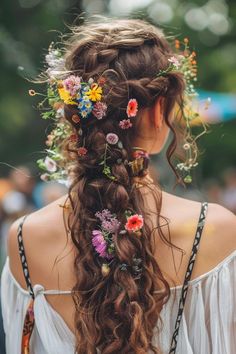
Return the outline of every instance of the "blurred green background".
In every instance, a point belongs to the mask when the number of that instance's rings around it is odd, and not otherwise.
[[[47,204],[64,194],[67,190],[61,185],[40,183],[36,166],[36,160],[41,157],[45,144],[48,122],[43,121],[35,107],[38,98],[28,96],[28,89],[40,90],[25,78],[35,78],[42,70],[47,49],[52,41],[57,41],[58,34],[67,32],[67,26],[75,22],[77,17],[82,14],[85,18],[95,14],[120,17],[137,17],[146,19],[163,28],[166,35],[173,35],[180,39],[188,37],[191,45],[197,52],[199,75],[197,87],[203,98],[212,97],[212,106],[206,119],[210,122],[209,132],[200,141],[200,163],[196,171],[193,183],[185,188],[179,187],[172,192],[194,199],[219,203],[236,213],[236,23],[236,1],[214,0],[87,0],[82,1],[68,0],[1,0],[0,9],[0,68],[1,72],[0,97],[0,272],[6,256],[6,242],[8,230],[13,220]],[[164,188],[169,191],[175,183],[174,175],[170,171],[163,154],[153,159],[154,166]],[[4,354],[3,341],[3,332],[0,319],[0,353]],[[16,170],[19,165],[25,167]]]
[[[80,13],[84,13],[85,17],[94,14],[102,14],[110,16],[125,16],[145,18],[162,27],[166,34],[176,35],[180,38],[189,37],[191,44],[198,54],[199,74],[198,87],[204,90],[229,94],[236,94],[236,35],[235,19],[236,15],[236,1],[212,0],[207,1],[199,0],[186,1],[172,0],[89,0],[85,1],[61,0],[5,0],[1,5],[0,41],[1,45],[0,67],[1,71],[0,118],[0,161],[14,166],[27,163],[32,164],[37,160],[44,145],[47,124],[40,119],[39,113],[34,106],[37,100],[28,96],[28,90],[33,86],[24,77],[35,77],[43,67],[44,56],[51,41],[56,40],[58,33],[67,31],[67,25],[72,23]],[[195,185],[199,185],[207,179],[216,179],[221,181],[222,174],[227,168],[236,166],[236,115],[231,113],[230,119],[219,113],[218,122],[210,126],[211,133],[204,136],[201,141],[201,152],[200,165],[197,172],[198,179]],[[6,176],[10,168],[1,163],[0,168],[0,177]]]

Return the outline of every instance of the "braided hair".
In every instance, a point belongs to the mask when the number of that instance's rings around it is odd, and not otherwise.
[[[74,179],[69,192],[72,208],[69,220],[71,236],[77,252],[74,265],[77,280],[74,286],[73,298],[76,306],[75,322],[76,334],[76,353],[81,354],[94,354],[99,349],[101,354],[130,353],[145,354],[150,351],[154,353],[160,353],[160,349],[152,343],[153,331],[157,326],[163,304],[168,301],[170,294],[169,284],[165,279],[154,256],[155,248],[151,238],[154,229],[158,230],[160,236],[165,238],[160,228],[161,190],[154,186],[150,189],[156,204],[157,220],[156,225],[152,225],[150,215],[145,204],[142,188],[138,188],[127,163],[132,157],[134,140],[139,128],[139,117],[135,118],[132,129],[122,130],[118,123],[123,119],[129,98],[136,97],[140,110],[153,106],[159,97],[164,97],[164,120],[173,133],[173,139],[167,152],[169,162],[176,145],[176,135],[171,123],[170,115],[176,102],[181,101],[184,85],[181,75],[177,72],[170,72],[163,76],[156,76],[159,72],[168,66],[168,59],[173,51],[161,31],[153,26],[141,20],[113,20],[102,23],[89,23],[77,28],[73,28],[73,34],[67,45],[66,56],[66,69],[81,77],[86,81],[91,77],[97,80],[101,77],[105,78],[107,88],[104,92],[107,111],[105,119],[88,119],[78,134],[78,124],[73,118],[76,112],[72,105],[65,105],[65,116],[79,136],[78,143],[87,149],[87,155],[77,156],[74,171]],[[91,243],[91,234],[98,222],[95,213],[105,208],[116,214],[122,226],[125,222],[124,214],[127,209],[144,216],[144,225],[141,237],[126,234],[114,236],[116,255],[109,274],[105,278],[101,271],[101,263]],[[106,135],[112,132],[118,135],[122,144],[119,148],[115,145],[110,147],[108,153],[109,165],[115,180],[111,180],[101,172],[101,157],[104,153],[106,145]],[[142,260],[142,275],[137,278],[132,262],[135,256]],[[119,265],[124,263],[128,266],[124,272]],[[163,289],[159,294],[154,291],[158,289]],[[145,173],[141,171],[141,180]],[[70,154],[74,152],[68,148]]]

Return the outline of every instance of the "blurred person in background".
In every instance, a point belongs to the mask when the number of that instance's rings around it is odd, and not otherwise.
[[[16,166],[16,168],[12,169],[9,174],[9,180],[12,186],[12,190],[21,193],[24,197],[28,206],[28,207],[33,209],[35,207],[34,202],[32,196],[32,192],[34,188],[35,184],[35,179],[32,174],[31,169],[25,166]]]
[[[68,188],[64,185],[60,183],[56,182],[38,182],[34,189],[33,194],[34,200],[36,204],[37,208],[41,208],[49,204],[58,199],[64,195],[68,192]]]
[[[13,221],[25,214],[31,212],[35,210],[35,206],[32,195],[33,189],[35,185],[35,179],[32,174],[29,168],[25,166],[18,166],[11,170],[10,169],[9,175],[7,181],[7,190],[4,194],[1,199],[1,207],[2,215],[0,227],[0,241],[1,249],[0,255],[1,263],[5,260],[6,250],[6,237],[10,226]]]
[[[59,72],[52,70],[52,51],[50,55],[49,80],[60,100],[52,106],[69,123],[72,130],[62,144],[68,165],[74,165],[74,179],[68,194],[36,212],[18,220],[11,227],[8,239],[8,257],[2,275],[2,308],[6,332],[7,354],[27,353],[70,354],[98,353],[127,354],[167,353],[186,354],[234,354],[236,345],[235,326],[236,268],[236,218],[230,211],[217,204],[188,200],[162,191],[159,185],[154,183],[149,170],[149,155],[160,153],[171,130],[174,134],[167,151],[168,163],[176,146],[176,136],[173,123],[176,117],[174,107],[183,108],[187,82],[181,70],[181,59],[186,64],[186,55],[181,57],[174,53],[162,31],[141,20],[112,20],[93,22],[75,29],[65,53],[65,66]],[[43,162],[48,168],[47,179],[59,173],[58,153],[52,152]],[[183,140],[183,147],[187,152],[192,148],[189,141]],[[189,171],[189,165],[183,162],[179,165],[180,169]],[[187,174],[185,181],[191,181],[191,175]],[[189,62],[196,62],[192,53]]]

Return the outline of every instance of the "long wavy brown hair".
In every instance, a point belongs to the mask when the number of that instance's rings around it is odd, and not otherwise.
[[[75,320],[76,336],[76,353],[81,354],[95,354],[99,348],[101,354],[130,353],[145,354],[149,352],[161,353],[160,349],[152,344],[153,330],[158,334],[161,307],[169,300],[170,288],[162,273],[155,257],[155,243],[151,240],[155,230],[166,243],[177,248],[165,237],[160,225],[161,191],[159,187],[146,182],[140,178],[140,182],[145,187],[140,189],[124,162],[133,160],[133,141],[138,133],[140,117],[135,117],[133,129],[121,130],[118,123],[124,116],[129,98],[137,98],[140,113],[145,108],[151,108],[160,97],[164,97],[164,118],[172,133],[173,138],[167,150],[167,158],[170,164],[172,155],[176,147],[176,133],[171,122],[171,114],[176,103],[181,104],[184,87],[184,82],[180,73],[172,71],[163,76],[156,77],[158,73],[168,67],[168,60],[173,54],[172,50],[161,30],[141,20],[112,20],[101,22],[92,22],[73,29],[73,34],[67,45],[66,58],[66,69],[87,80],[92,77],[96,80],[100,77],[105,78],[108,89],[104,93],[104,99],[108,107],[106,118],[99,120],[93,117],[87,120],[83,127],[83,136],[78,138],[78,146],[85,146],[88,152],[85,156],[77,156],[76,166],[74,170],[74,180],[69,192],[72,208],[69,220],[71,235],[77,254],[74,265],[77,280],[73,290],[73,296],[76,308]],[[110,273],[106,276],[102,275],[101,268],[102,261],[94,249],[91,240],[92,231],[98,227],[95,213],[105,208],[116,214],[124,227],[124,214],[127,209],[144,216],[145,220],[142,237],[118,234],[114,236],[116,255],[111,267]],[[110,147],[108,154],[109,165],[116,180],[109,179],[101,171],[101,157],[104,153],[106,145],[106,135],[111,132],[117,134],[124,147],[120,150],[115,145]],[[142,277],[137,277],[128,269],[124,272],[118,265],[124,262],[130,266],[134,256],[142,259]],[[150,211],[145,203],[144,192],[145,188],[149,190],[155,200],[155,210]],[[75,112],[72,106],[65,106],[66,119],[70,122],[77,134],[77,126],[71,118]],[[157,215],[155,224],[150,220],[153,212]],[[163,290],[157,293],[158,288]]]

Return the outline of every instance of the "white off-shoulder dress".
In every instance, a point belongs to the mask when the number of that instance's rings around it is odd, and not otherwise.
[[[153,337],[153,344],[159,344],[164,354],[174,353],[179,354],[236,354],[236,250],[210,271],[192,280],[189,280],[196,255],[205,218],[207,205],[202,205],[201,213],[190,259],[183,286],[171,287],[171,297],[160,313],[163,321],[163,329],[158,337],[154,330]],[[29,346],[31,354],[75,354],[75,337],[62,318],[46,300],[45,295],[58,294],[70,294],[70,291],[44,290],[44,286],[37,284],[33,286],[28,278],[27,283],[29,291],[24,290],[17,282],[11,272],[8,258],[2,272],[1,285],[2,311],[6,336],[6,348],[7,354],[21,354],[22,336],[26,313],[29,308],[29,303],[33,303],[34,325]],[[29,274],[23,263],[26,279]],[[20,253],[22,258],[22,244],[20,243]]]

